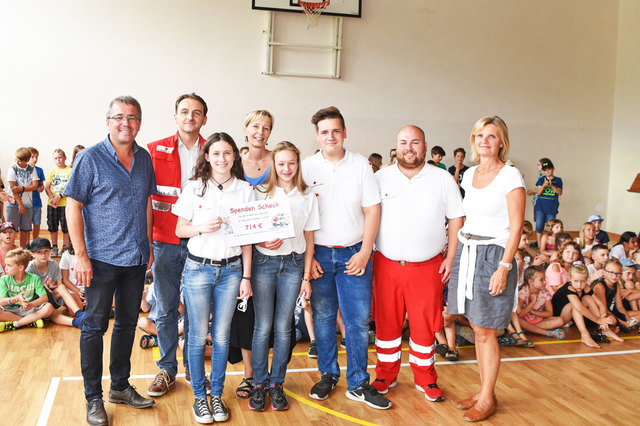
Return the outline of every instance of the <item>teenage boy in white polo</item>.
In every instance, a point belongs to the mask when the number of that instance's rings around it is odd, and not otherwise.
[[[435,359],[435,333],[443,327],[443,284],[448,280],[457,245],[457,234],[463,223],[463,211],[461,194],[451,175],[444,170],[425,164],[426,145],[424,132],[417,126],[406,126],[400,130],[397,140],[397,163],[382,170],[375,175],[380,188],[381,202],[381,220],[374,259],[376,342],[377,359],[376,372],[377,377],[372,386],[385,395],[389,388],[395,386],[401,363],[401,339],[404,319],[407,313],[411,330],[409,361],[413,371],[416,388],[422,392],[429,401],[444,401],[444,396],[437,384],[437,376],[434,365]],[[448,241],[448,248],[446,260],[441,253]]]
[[[372,268],[370,259],[380,220],[380,199],[377,185],[370,165],[363,156],[345,149],[346,130],[343,117],[336,107],[327,107],[315,113],[311,120],[316,129],[316,137],[322,150],[302,162],[303,179],[317,195],[321,227],[315,234],[315,251],[311,274],[313,290],[311,300],[318,353],[318,367],[322,377],[312,388],[309,395],[317,400],[325,400],[336,385],[340,374],[337,358],[336,322],[337,310],[341,310],[346,329],[347,371],[347,389],[346,396],[350,399],[363,402],[374,408],[388,409],[392,403],[370,386],[367,370],[368,328],[372,296]]]

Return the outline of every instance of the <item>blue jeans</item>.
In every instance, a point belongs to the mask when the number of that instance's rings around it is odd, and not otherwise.
[[[144,284],[146,265],[125,267],[116,266],[91,259],[93,278],[90,286],[85,287],[86,313],[80,339],[81,367],[84,380],[85,394],[87,401],[102,397],[103,337],[108,328],[110,310],[115,295],[115,319],[112,334],[110,353],[111,390],[122,391],[128,387],[131,364],[130,360]]]
[[[544,230],[545,224],[556,217],[556,214],[551,214],[545,213],[540,210],[534,209],[534,220],[536,224],[536,233],[542,233]],[[543,247],[539,249],[544,249]]]
[[[179,244],[171,244],[158,241],[154,241],[154,261],[153,268],[155,295],[158,308],[158,316],[156,321],[160,358],[157,362],[158,367],[166,371],[174,377],[178,371],[176,353],[178,345],[178,325],[180,294],[180,281],[185,261],[188,253],[187,246],[188,239],[182,239]],[[186,321],[184,333],[185,341],[183,356],[186,368],[188,368],[187,344],[188,340]]]
[[[361,248],[361,242],[356,245],[344,248],[331,248],[315,245],[315,258],[320,264],[324,272],[322,277],[312,282],[313,293],[311,299],[315,335],[318,352],[318,368],[321,373],[330,373],[337,379],[340,375],[336,334],[336,321],[339,306],[346,329],[347,375],[348,390],[353,391],[370,379],[367,372],[368,354],[368,324],[371,312],[372,292],[372,263],[370,259],[367,265],[365,275],[355,276],[345,274],[346,267],[345,263]]]
[[[223,267],[204,265],[187,258],[183,273],[183,290],[186,307],[189,314],[189,332],[188,353],[192,387],[196,398],[206,398],[204,359],[205,342],[209,331],[209,318],[212,310],[212,318],[211,331],[213,343],[213,349],[211,359],[211,395],[221,396],[223,391],[230,339],[230,327],[236,305],[236,299],[239,295],[239,290],[242,277],[242,264],[240,260]]]
[[[252,343],[252,362],[254,373],[254,379],[253,383],[257,385],[280,384],[284,383],[291,341],[292,321],[296,300],[300,290],[303,274],[303,255],[294,252],[288,255],[267,256],[254,249],[252,261],[252,281],[253,299],[255,314],[255,326]],[[270,376],[268,372],[269,339],[274,322],[274,347]]]

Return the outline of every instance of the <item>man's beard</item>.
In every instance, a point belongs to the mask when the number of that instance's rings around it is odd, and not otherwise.
[[[407,162],[402,158],[398,156],[396,159],[398,165],[406,169],[413,169],[418,168],[424,165],[425,163],[425,157],[422,157],[416,156],[414,161],[410,163]]]

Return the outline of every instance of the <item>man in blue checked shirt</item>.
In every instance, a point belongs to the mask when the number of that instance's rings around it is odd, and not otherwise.
[[[81,364],[87,403],[87,423],[95,425],[108,425],[108,420],[102,398],[102,375],[103,335],[107,331],[111,306],[115,296],[115,318],[111,342],[110,363],[111,386],[108,402],[127,404],[135,408],[146,408],[153,405],[155,401],[141,397],[128,382],[131,366],[130,359],[144,283],[145,272],[153,261],[151,249],[152,241],[151,230],[147,219],[151,213],[151,195],[157,192],[153,167],[149,153],[137,145],[135,138],[141,126],[141,108],[137,100],[124,95],[111,101],[107,114],[108,136],[102,141],[88,148],[76,157],[72,173],[63,195],[68,196],[67,213],[68,228],[76,256],[75,271],[79,283],[85,286],[86,314],[80,340]]]

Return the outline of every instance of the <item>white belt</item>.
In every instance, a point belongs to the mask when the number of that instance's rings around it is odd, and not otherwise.
[[[458,239],[463,245],[460,257],[457,294],[458,314],[465,314],[465,298],[473,301],[473,285],[477,252],[476,248],[480,245],[484,245],[499,244],[501,241],[495,238],[479,240],[469,239],[460,230],[458,234]]]

